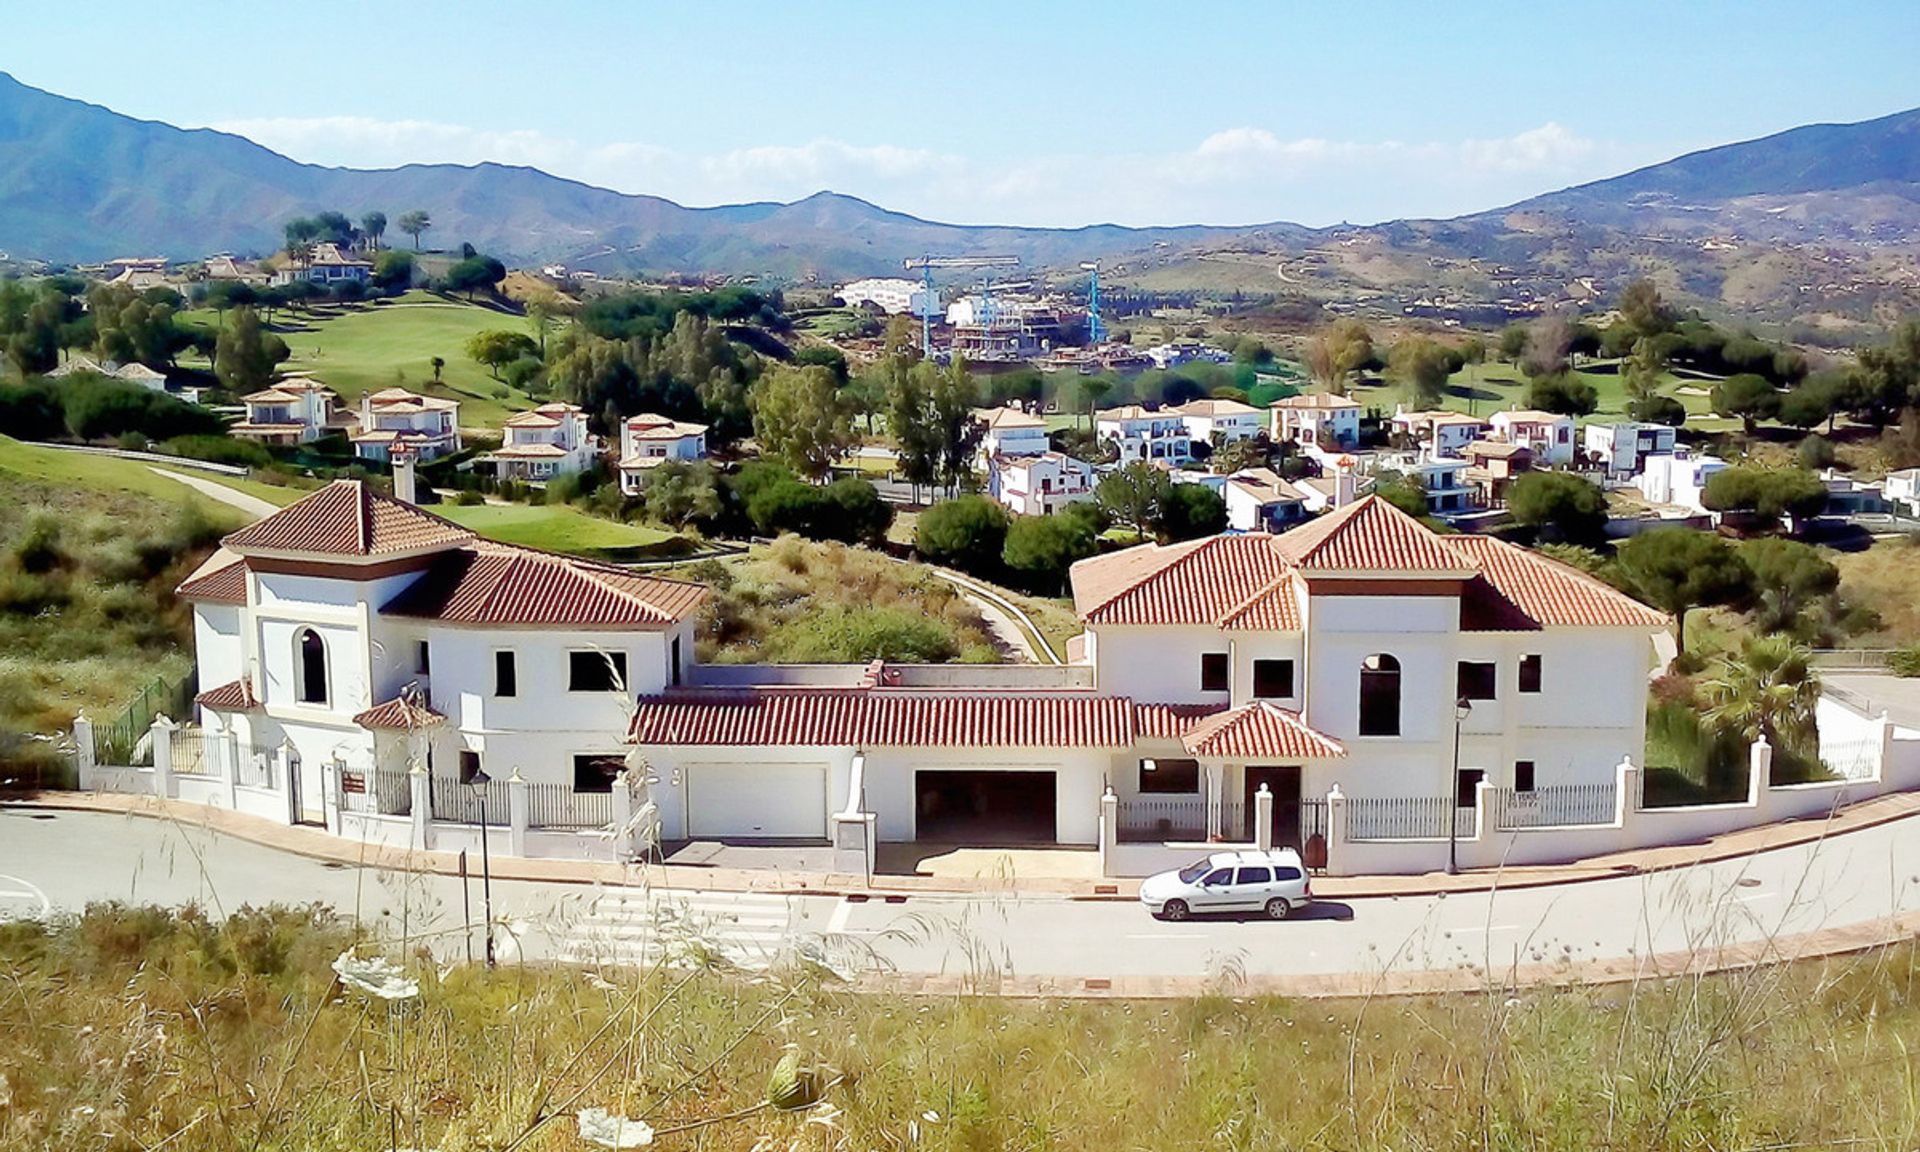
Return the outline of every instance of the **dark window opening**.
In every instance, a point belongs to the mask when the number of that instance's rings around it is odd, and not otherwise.
[[[1142,759],[1139,766],[1138,792],[1142,794],[1194,794],[1199,789],[1199,765],[1197,760],[1185,759]]]
[[[1263,885],[1272,882],[1272,871],[1266,867],[1243,867],[1238,869],[1236,880],[1237,885]]]
[[[479,774],[481,765],[479,753],[471,750],[460,750],[458,761],[458,779],[460,783],[465,784],[471,783],[475,776]]]
[[[1477,789],[1485,774],[1483,769],[1473,768],[1462,768],[1457,771],[1457,787],[1456,804],[1462,808],[1471,808],[1476,806],[1478,796]]]
[[[1518,792],[1531,792],[1535,790],[1536,784],[1535,762],[1530,760],[1521,760],[1515,762],[1514,773],[1514,789]]]
[[[1292,881],[1302,879],[1302,874],[1300,870],[1289,866],[1278,866],[1275,870],[1275,878],[1280,881]]]
[[[680,686],[682,682],[682,640],[678,636],[672,640],[670,658],[670,683],[674,686]]]
[[[1377,654],[1364,660],[1360,676],[1360,700],[1358,733],[1362,736],[1397,736],[1400,732],[1401,673],[1398,661],[1390,655]]]
[[[417,641],[415,657],[415,673],[422,675],[430,674],[431,668],[429,642],[425,640]]]
[[[619,652],[575,651],[569,653],[569,691],[583,692],[623,690],[627,680],[626,655]]]
[[[1524,693],[1541,693],[1542,673],[1542,657],[1536,654],[1522,656],[1519,667],[1518,690]]]
[[[1457,698],[1471,701],[1492,700],[1496,698],[1497,664],[1490,662],[1475,662],[1463,661],[1458,664]]]
[[[1256,659],[1252,664],[1253,680],[1253,696],[1259,698],[1289,698],[1295,696],[1295,665],[1292,659]]]
[[[1230,683],[1229,656],[1225,653],[1204,653],[1201,657],[1200,684],[1201,691],[1224,692],[1229,690]]]
[[[624,767],[623,757],[618,754],[587,754],[573,756],[573,787],[576,792],[610,793],[615,778]]]
[[[323,641],[312,629],[301,631],[298,642],[300,669],[298,689],[298,698],[301,703],[324,704],[328,701],[326,655]]]
[[[515,652],[510,651],[497,651],[495,655],[495,695],[501,697],[513,697],[517,695],[517,673]]]

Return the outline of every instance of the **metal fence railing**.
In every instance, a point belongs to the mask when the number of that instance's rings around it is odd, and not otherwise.
[[[274,787],[272,767],[272,750],[262,747],[258,747],[246,741],[235,740],[233,751],[237,784],[250,787],[267,788]]]
[[[432,775],[430,779],[431,816],[435,821],[471,824],[485,823],[490,826],[506,826],[510,821],[508,782],[501,780],[490,780],[484,787],[484,800],[480,789],[450,776]]]
[[[1606,824],[1612,822],[1616,814],[1616,788],[1614,784],[1554,785],[1529,791],[1498,789],[1492,790],[1490,806],[1495,828],[1503,830],[1561,826]]]
[[[148,737],[154,718],[162,712],[182,721],[189,715],[195,693],[195,673],[191,670],[176,680],[157,678],[143,687],[117,716],[94,725],[95,762],[100,764],[124,766],[152,765],[151,749]]]
[[[412,811],[411,781],[406,770],[391,768],[376,768],[370,771],[349,768],[341,773],[342,806],[350,812],[407,817]],[[493,812],[488,810],[489,819],[493,820]]]
[[[1476,810],[1471,806],[1457,806],[1454,797],[1389,797],[1353,798],[1346,801],[1346,838],[1355,840],[1447,839],[1449,815],[1454,819],[1456,836],[1471,837],[1475,830]]]
[[[570,829],[601,828],[612,822],[612,795],[611,791],[581,792],[566,784],[529,784],[528,789],[528,825],[533,828]]]
[[[1205,840],[1211,835],[1209,802],[1204,796],[1182,796],[1141,797],[1117,803],[1117,841],[1134,843],[1174,840]],[[1252,839],[1251,816],[1241,798],[1221,798],[1218,804],[1220,833],[1225,839],[1235,841]]]
[[[1308,842],[1318,835],[1324,841],[1328,833],[1328,805],[1325,799],[1301,800],[1299,807],[1299,825],[1297,843],[1284,845],[1304,850]],[[1283,815],[1276,809],[1276,822],[1283,820]],[[1281,838],[1276,829],[1276,843]]]

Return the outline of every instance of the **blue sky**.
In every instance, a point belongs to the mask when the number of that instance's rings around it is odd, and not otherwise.
[[[1054,225],[1360,221],[1474,211],[1701,148],[1813,122],[1861,120],[1920,105],[1920,72],[1910,62],[1920,19],[1919,3],[1573,3],[1059,4],[1046,3],[657,5],[633,3],[348,3],[322,7],[232,3],[186,11],[145,4],[22,7],[7,14],[0,67],[27,83],[145,118],[238,131],[302,161],[370,167],[418,161],[527,163],[598,184],[700,204],[800,197],[827,187],[922,216],[962,222]]]

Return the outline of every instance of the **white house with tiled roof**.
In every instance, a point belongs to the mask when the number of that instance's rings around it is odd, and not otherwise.
[[[997,457],[1038,456],[1051,450],[1045,418],[1010,405],[975,411],[974,416],[981,423],[982,433],[978,454],[979,465],[986,469]]]
[[[581,472],[591,467],[601,450],[600,440],[589,432],[586,413],[576,405],[555,402],[510,417],[503,426],[503,444],[498,450],[479,457],[477,463],[493,466],[497,480],[514,479],[542,482],[555,476]]]
[[[1189,439],[1217,446],[1253,438],[1261,432],[1265,421],[1260,410],[1250,405],[1230,399],[1201,398],[1170,409],[1182,418]]]
[[[988,492],[1011,511],[1025,515],[1050,515],[1071,504],[1094,499],[1095,476],[1092,464],[1058,452],[1048,451],[1041,454],[994,458],[988,474]]]
[[[336,423],[337,395],[318,380],[296,376],[282,380],[263,390],[241,397],[246,410],[246,419],[229,427],[229,433],[236,437],[274,445],[292,445],[309,442],[327,434]]]
[[[1098,439],[1112,443],[1116,447],[1121,464],[1143,461],[1180,465],[1191,457],[1192,441],[1185,417],[1176,409],[1150,410],[1136,404],[1098,411],[1095,415],[1095,429]]]
[[[1318,444],[1340,449],[1354,447],[1359,441],[1362,405],[1350,398],[1329,393],[1307,393],[1279,399],[1270,405],[1270,436],[1275,443],[1288,441],[1306,445]]]
[[[357,457],[388,462],[396,446],[408,446],[422,462],[459,452],[461,445],[458,422],[459,401],[418,395],[401,388],[394,387],[362,395],[359,407],[359,431],[351,436]]]
[[[1575,454],[1574,421],[1571,416],[1535,410],[1514,409],[1494,413],[1489,419],[1492,438],[1505,443],[1523,446],[1529,449],[1536,464],[1559,466],[1571,464]]]
[[[1228,527],[1241,532],[1280,532],[1305,520],[1308,494],[1267,467],[1241,470],[1226,478],[1220,489],[1226,509]]]
[[[707,454],[706,433],[709,426],[681,421],[654,414],[638,414],[629,417],[622,423],[619,468],[622,492],[630,496],[639,494],[648,471],[670,461],[691,461],[705,458]]]

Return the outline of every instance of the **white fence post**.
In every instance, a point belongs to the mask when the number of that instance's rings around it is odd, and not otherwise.
[[[1642,783],[1642,769],[1633,763],[1630,756],[1625,756],[1616,768],[1615,823],[1625,829],[1631,817],[1639,811],[1643,800]]]
[[[345,804],[343,787],[344,761],[338,755],[323,766],[323,813],[328,831],[335,835],[342,835],[344,828],[343,812]]]
[[[1115,859],[1117,854],[1118,802],[1112,787],[1107,785],[1100,800],[1099,837],[1101,871],[1104,876],[1113,876]]]
[[[633,799],[632,786],[627,768],[622,768],[614,777],[611,796],[611,825],[616,858],[623,862],[634,859]]]
[[[1254,798],[1254,838],[1256,848],[1262,851],[1271,851],[1274,846],[1273,816],[1274,798],[1266,783],[1260,783]]]
[[[1766,738],[1762,736],[1751,745],[1747,803],[1757,809],[1771,783],[1771,767],[1773,759],[1773,750]]]
[[[516,857],[525,857],[527,832],[530,819],[530,809],[528,785],[516,768],[508,782],[509,792],[509,854]],[[482,835],[487,834],[483,826]]]
[[[173,796],[172,766],[172,734],[177,725],[163,714],[157,714],[150,727],[150,740],[153,764],[153,789],[156,796],[164,800]]]
[[[302,813],[302,802],[295,786],[292,769],[293,758],[295,751],[290,740],[284,740],[274,751],[272,763],[273,784],[282,791],[287,803],[287,822],[290,826],[299,825]]]
[[[412,826],[410,848],[423,851],[431,848],[431,825],[432,821],[430,776],[423,766],[415,766],[408,774],[410,794],[410,811]]]
[[[1325,870],[1328,875],[1347,875],[1345,863],[1345,846],[1347,839],[1347,799],[1336,782],[1327,794],[1327,825],[1326,834],[1327,858]]]
[[[92,773],[96,765],[93,723],[83,714],[77,714],[73,723],[72,734],[75,749],[76,783],[78,788],[85,790],[92,788]]]

